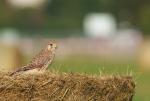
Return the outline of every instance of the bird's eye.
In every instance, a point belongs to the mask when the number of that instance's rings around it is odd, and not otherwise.
[[[50,44],[51,47],[53,44]]]

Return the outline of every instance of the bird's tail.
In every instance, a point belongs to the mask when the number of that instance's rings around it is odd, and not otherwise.
[[[11,76],[12,76],[17,73],[23,71],[19,69],[15,71],[13,71],[13,72],[8,75]]]
[[[28,66],[24,66],[16,70],[9,74],[9,76],[13,76],[13,75],[23,71],[29,70]]]

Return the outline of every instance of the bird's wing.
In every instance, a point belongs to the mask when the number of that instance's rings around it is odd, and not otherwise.
[[[31,63],[32,63],[37,60],[41,58],[42,57],[44,53],[44,49],[42,49],[38,54],[34,56],[30,62]]]
[[[33,64],[29,64],[25,66],[24,66],[20,68],[19,68],[10,74],[11,77],[13,75],[20,72],[24,72],[29,70],[41,68],[43,65],[44,64],[39,64],[37,65]]]
[[[45,52],[47,51],[43,52],[42,52],[34,58],[32,60],[30,63],[31,64],[40,65],[44,64],[43,65],[48,63],[48,61],[52,59],[52,55],[51,52]]]

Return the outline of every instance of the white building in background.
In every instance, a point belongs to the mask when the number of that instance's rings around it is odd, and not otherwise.
[[[7,0],[9,4],[13,6],[13,7],[20,8],[35,8],[43,5],[47,0]]]
[[[6,28],[2,30],[0,30],[0,43],[7,45],[15,46],[19,44],[20,39],[19,32],[17,30],[10,28]]]
[[[94,14],[89,14],[85,17],[84,22],[84,26],[83,24],[85,34],[86,34],[91,37],[98,37],[105,38],[110,37],[114,35],[117,29],[117,26],[115,18],[110,14],[104,13],[92,13]]]

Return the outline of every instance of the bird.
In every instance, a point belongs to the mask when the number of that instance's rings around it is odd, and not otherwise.
[[[54,59],[57,47],[57,46],[56,42],[50,41],[49,41],[45,48],[44,48],[34,57],[32,59],[28,64],[24,66],[19,68],[11,73],[10,72],[10,76],[14,75],[21,72],[25,72],[33,70],[40,71],[45,71],[52,62]]]

